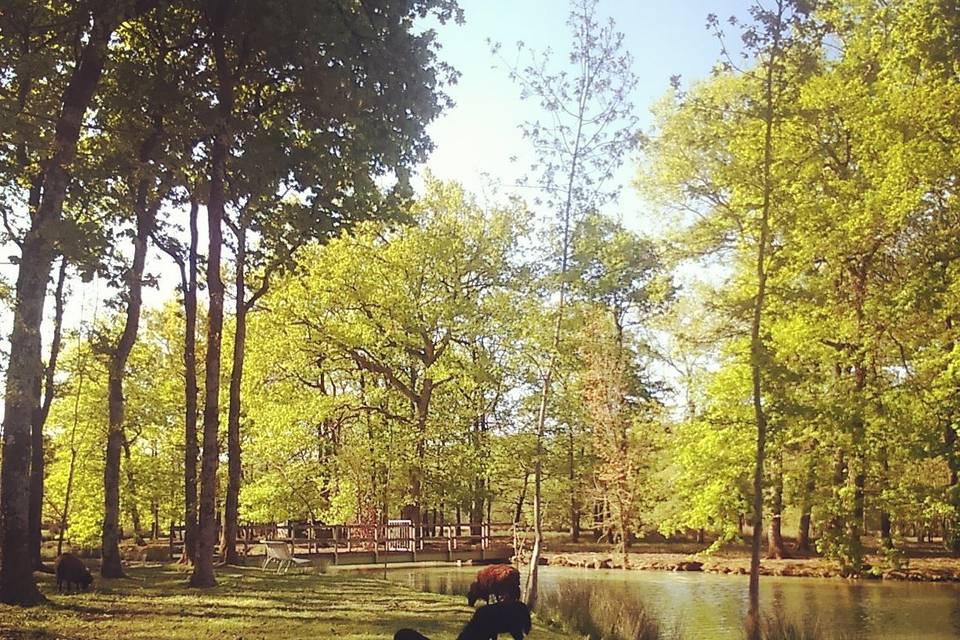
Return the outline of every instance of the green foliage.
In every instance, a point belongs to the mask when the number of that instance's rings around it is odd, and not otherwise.
[[[957,18],[939,2],[886,5],[843,1],[820,6],[794,33],[782,67],[791,79],[781,90],[774,134],[772,241],[765,269],[769,279],[764,331],[765,410],[768,414],[772,450],[786,462],[769,473],[784,473],[790,499],[812,514],[820,550],[857,573],[862,565],[864,527],[887,515],[896,524],[944,522],[948,541],[956,524],[955,377],[942,388],[938,381],[954,362],[955,264],[939,243],[956,241],[955,198],[945,187],[956,179],[957,157],[943,135],[957,130],[942,99],[958,91],[944,53],[956,47],[945,35]],[[702,306],[724,326],[700,352],[726,354],[713,362],[722,368],[693,411],[692,439],[677,438],[671,460],[689,461],[670,480],[691,488],[679,505],[668,527],[707,527],[719,532],[730,529],[715,522],[745,511],[732,505],[751,496],[742,479],[753,448],[747,441],[736,447],[724,432],[739,433],[750,392],[742,373],[749,354],[743,343],[753,296],[755,224],[760,198],[760,148],[755,107],[760,97],[756,77],[764,61],[759,59],[741,75],[724,70],[685,91],[675,90],[660,105],[656,136],[648,148],[651,164],[640,181],[660,203],[678,210],[681,233],[670,239],[677,260],[718,261],[726,265],[709,292],[692,292],[689,304]],[[739,497],[710,488],[738,488]]]

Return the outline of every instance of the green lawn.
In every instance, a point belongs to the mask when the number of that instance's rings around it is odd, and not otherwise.
[[[231,568],[218,572],[219,587],[197,591],[186,586],[186,575],[173,567],[130,568],[126,579],[105,581],[96,576],[95,588],[87,593],[57,595],[53,576],[43,575],[40,586],[50,603],[27,610],[0,605],[0,638],[33,639],[60,639],[241,640],[322,640],[336,638],[355,640],[389,639],[399,627],[414,627],[434,639],[455,638],[472,613],[463,599],[414,591],[383,580],[352,575],[277,575],[255,569]],[[572,636],[536,624],[532,636],[537,640],[569,640]]]

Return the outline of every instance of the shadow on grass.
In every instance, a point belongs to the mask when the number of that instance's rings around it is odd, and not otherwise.
[[[0,638],[87,640],[105,638],[186,640],[242,637],[246,640],[290,640],[306,638],[341,638],[360,640],[391,637],[397,628],[415,626],[431,637],[454,637],[472,613],[471,609],[443,595],[415,592],[394,583],[348,575],[278,575],[253,568],[220,570],[217,588],[195,589],[188,587],[189,574],[178,566],[131,567],[126,578],[98,581],[90,591],[59,595],[51,578],[38,576],[42,591],[49,595],[49,603],[30,609],[0,608]],[[558,639],[560,635],[548,630],[539,637]]]

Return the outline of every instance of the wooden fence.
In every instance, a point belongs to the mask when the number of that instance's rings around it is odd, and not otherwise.
[[[420,555],[428,555],[430,559],[437,559],[437,552],[445,552],[447,560],[454,560],[464,552],[481,551],[481,555],[502,558],[512,556],[516,537],[513,523],[493,523],[414,526],[410,521],[390,521],[385,524],[354,524],[334,525],[297,521],[279,523],[239,525],[237,544],[244,556],[263,554],[261,540],[274,540],[288,542],[293,552],[302,555],[328,555],[336,565],[342,555],[361,554],[373,557],[376,562],[382,554],[407,554],[414,563]],[[169,542],[172,557],[180,556],[183,550],[183,526],[173,526],[170,530]]]

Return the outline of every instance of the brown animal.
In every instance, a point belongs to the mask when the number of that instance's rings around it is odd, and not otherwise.
[[[68,593],[72,584],[78,588],[87,589],[93,582],[93,578],[89,570],[83,562],[75,556],[69,553],[65,553],[56,558],[54,566],[58,590],[61,593],[65,582]]]
[[[469,605],[473,606],[478,599],[490,602],[492,597],[499,601],[520,601],[520,573],[514,566],[503,564],[496,564],[485,567],[478,572],[477,578],[470,586],[467,596]]]

